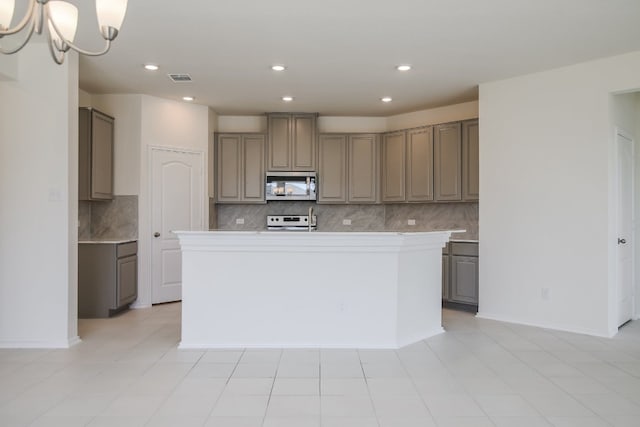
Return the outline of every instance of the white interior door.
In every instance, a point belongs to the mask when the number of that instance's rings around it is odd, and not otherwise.
[[[151,183],[152,233],[152,304],[181,300],[182,289],[181,284],[181,254],[177,237],[172,231],[203,230],[203,153],[187,152],[167,149],[152,148],[152,160]]]
[[[633,141],[625,135],[619,132],[616,135],[617,154],[617,230],[618,234],[617,257],[617,282],[618,326],[632,319],[633,313],[633,245],[632,237],[633,223],[633,185],[634,171]]]

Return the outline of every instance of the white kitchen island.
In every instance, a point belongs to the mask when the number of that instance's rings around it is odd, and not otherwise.
[[[236,232],[229,231],[178,232],[182,253],[182,334],[180,348],[383,348],[394,349],[413,343],[441,332],[442,249],[454,230],[410,233],[382,232]]]

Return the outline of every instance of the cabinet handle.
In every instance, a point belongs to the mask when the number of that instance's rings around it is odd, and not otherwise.
[[[159,232],[155,232],[154,235],[155,239],[156,238],[160,237],[160,233]]]

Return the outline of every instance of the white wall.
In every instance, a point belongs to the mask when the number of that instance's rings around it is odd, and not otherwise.
[[[78,92],[78,101],[79,107],[93,107],[93,102],[92,95],[89,93],[83,90],[79,89]]]
[[[135,307],[145,307],[151,305],[151,292],[152,288],[151,275],[151,221],[149,165],[150,157],[150,147],[155,146],[178,148],[202,152],[204,157],[205,165],[208,157],[209,137],[209,109],[205,106],[174,101],[150,96],[142,95],[141,100],[140,186],[139,201],[139,295]],[[208,230],[208,201],[204,198],[203,213],[204,228]],[[204,179],[204,197],[208,195],[208,179]]]
[[[616,329],[612,321],[612,277],[615,255],[615,218],[611,211],[614,187],[613,130],[610,93],[640,88],[640,52],[629,54],[481,85],[479,102],[480,122],[480,191],[483,197],[480,206],[480,297],[479,316],[605,336],[614,334]],[[549,299],[542,298],[542,289],[549,289]]]
[[[470,119],[478,118],[478,100],[459,104],[385,117],[349,116],[318,116],[317,127],[319,133],[380,133],[397,130]],[[218,120],[218,132],[267,132],[268,125],[266,116],[229,116],[219,115]]]
[[[0,81],[9,80],[17,80],[19,67],[18,55],[0,55]]]
[[[45,45],[32,43],[19,53],[19,72],[15,81],[0,82],[0,215],[0,347],[67,347],[77,341],[77,146],[78,67],[76,54],[68,55],[64,66],[54,64]]]
[[[387,131],[391,131],[412,128],[427,125],[431,125],[450,122],[476,118],[478,117],[478,101],[469,102],[442,107],[424,110],[387,117]]]
[[[635,218],[634,224],[635,254],[635,269],[634,273],[635,285],[635,314],[636,318],[640,318],[640,92],[635,93],[635,138],[634,142],[635,156],[635,204],[634,212]]]

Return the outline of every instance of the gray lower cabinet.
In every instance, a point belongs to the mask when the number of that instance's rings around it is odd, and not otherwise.
[[[78,318],[105,318],[127,308],[137,297],[137,241],[132,241],[123,243],[103,242],[79,243],[78,256]]]
[[[448,302],[478,306],[478,267],[479,263],[478,250],[478,244],[475,242],[458,242],[452,241],[443,252],[443,301]]]

